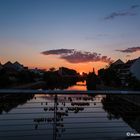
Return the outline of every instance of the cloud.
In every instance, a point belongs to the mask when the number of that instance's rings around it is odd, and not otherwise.
[[[113,19],[116,17],[121,16],[135,16],[136,14],[137,13],[125,12],[114,12],[109,15],[110,16],[105,17],[106,20]]]
[[[105,34],[101,33],[99,34],[98,34],[91,36],[87,36],[86,35],[85,40],[89,40],[100,39],[106,37],[110,36],[108,35],[110,34],[107,34],[103,33]]]
[[[71,53],[75,50],[73,49],[58,49],[54,50],[50,50],[42,52],[42,54],[49,55],[56,55],[59,54],[57,55],[62,54]]]
[[[130,8],[124,11],[118,12],[113,12],[109,15],[104,18],[106,20],[111,20],[117,17],[126,16],[134,16],[138,14],[133,10],[140,7],[140,5],[132,5]]]
[[[133,5],[129,8],[131,9],[135,9],[140,7],[140,5]]]
[[[139,51],[140,51],[140,47],[139,46],[137,47],[133,47],[125,49],[119,50],[115,50],[117,51],[125,53],[133,53]]]
[[[126,57],[130,57],[132,55],[126,55]]]
[[[104,56],[100,56],[102,55],[95,52],[79,51],[80,50],[70,49],[58,49],[56,50],[49,50],[42,52],[42,54],[47,55],[59,55],[61,59],[63,59],[70,63],[80,63],[93,62],[97,62],[99,61],[108,63],[112,63],[113,61],[110,57]]]

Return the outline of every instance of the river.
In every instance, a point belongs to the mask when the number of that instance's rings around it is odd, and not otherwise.
[[[87,90],[86,85],[86,81],[81,82],[83,81],[79,82],[77,82],[76,85],[71,86],[66,89],[68,90]]]
[[[113,138],[118,139],[127,139],[126,132],[136,133],[140,132],[140,123],[139,119],[140,115],[140,108],[119,99],[119,97],[111,95],[98,95],[94,96],[74,94],[70,95],[57,95],[57,96],[46,94],[35,95],[21,97],[21,95],[13,96],[9,96],[9,98],[0,101],[0,138],[3,140],[26,140],[24,139],[33,140],[39,140],[37,139],[46,140],[46,139],[51,140],[57,139],[64,140],[90,139],[101,140],[112,140]],[[75,87],[70,87],[73,89]]]

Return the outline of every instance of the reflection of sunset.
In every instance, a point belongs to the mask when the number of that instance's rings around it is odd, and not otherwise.
[[[77,82],[76,85],[70,87],[66,90],[87,90],[86,85],[86,81],[82,82]]]

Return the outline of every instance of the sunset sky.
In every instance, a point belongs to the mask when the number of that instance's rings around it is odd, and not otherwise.
[[[57,68],[63,66],[75,69],[81,72],[86,71],[84,72],[92,71],[93,67],[97,70],[107,65],[114,60],[121,59],[124,61],[136,58],[140,56],[140,0],[0,0],[0,61],[2,64],[10,60],[11,62],[18,61],[26,66],[43,68],[48,69],[49,67],[53,67]]]

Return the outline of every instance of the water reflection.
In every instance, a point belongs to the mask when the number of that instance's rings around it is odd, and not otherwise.
[[[13,95],[7,94],[3,95],[0,95],[0,114],[4,113],[2,112],[7,112],[8,113],[11,109],[15,108],[19,105],[23,105],[24,104],[29,100],[33,98],[35,96],[32,94],[23,94],[25,95],[21,94],[23,95],[15,94]]]
[[[67,88],[67,90],[87,90],[86,85],[86,81],[82,81],[78,82],[74,85]]]
[[[113,95],[98,95],[94,96],[73,94],[74,95],[49,95],[43,94],[41,95],[35,95],[32,99],[27,101],[26,103],[16,107],[9,111],[8,114],[4,114],[0,115],[0,137],[3,140],[18,140],[18,139],[22,140],[26,138],[30,140],[34,139],[35,140],[41,139],[42,140],[48,139],[51,140],[58,139],[65,140],[70,139],[68,140],[79,139],[89,139],[94,140],[92,139],[102,140],[106,139],[108,140],[113,138],[118,139],[126,139],[126,132],[135,132],[135,130],[139,133],[139,127],[135,124],[137,121],[139,126],[139,120],[138,122],[139,117],[138,113],[139,107],[131,106],[133,108],[129,108],[127,101],[121,100],[117,96]],[[128,108],[132,111],[127,114]],[[13,102],[18,101],[20,102],[20,100],[14,100],[13,98]],[[12,102],[9,100],[7,100],[6,103]],[[12,105],[9,103],[9,105],[12,109]],[[134,110],[137,112],[135,114]]]
[[[139,107],[140,96],[138,95],[107,95],[102,101],[104,110],[107,111],[108,115],[108,117],[110,120],[114,119],[118,119],[122,118],[125,122],[139,133],[140,133],[140,105]],[[111,107],[110,105],[111,103]]]

